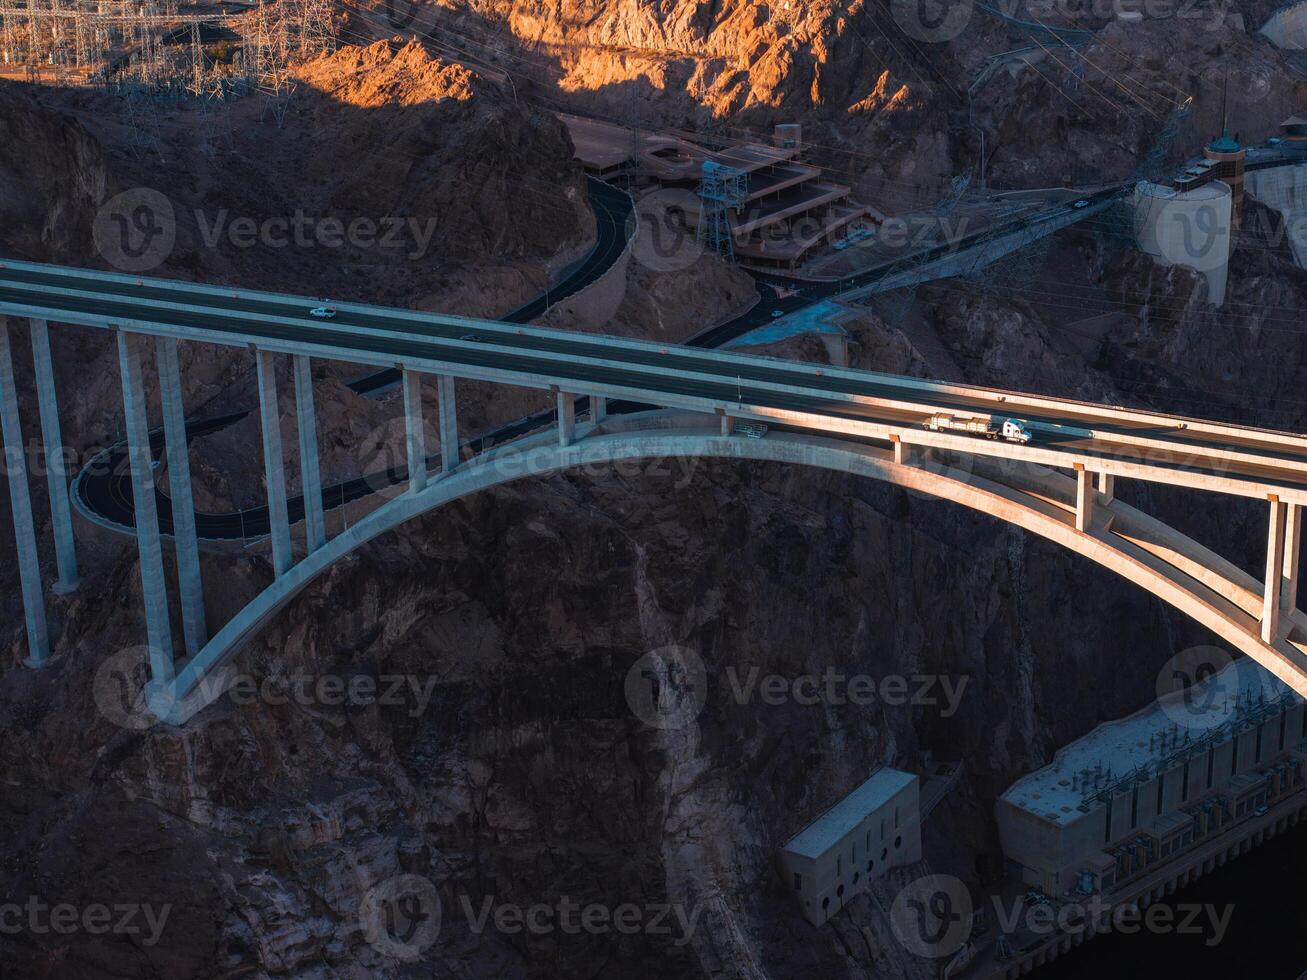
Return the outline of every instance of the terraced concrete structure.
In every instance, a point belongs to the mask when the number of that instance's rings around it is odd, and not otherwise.
[[[0,314],[29,318],[37,335],[51,323],[114,330],[117,335],[151,669],[150,705],[161,718],[180,723],[223,690],[224,668],[235,653],[316,575],[378,535],[452,500],[502,483],[584,464],[682,454],[814,466],[867,476],[970,507],[1057,542],[1147,589],[1250,656],[1300,693],[1307,692],[1307,620],[1297,608],[1301,511],[1307,500],[1307,439],[1300,435],[1164,415],[1154,412],[730,353],[356,304],[339,304],[331,321],[309,315],[317,300],[23,263],[0,263]],[[258,373],[274,582],[215,633],[206,622],[189,501],[179,376],[169,350],[177,339],[252,350]],[[293,547],[277,412],[275,358],[293,357],[301,472],[317,473],[318,436],[309,382],[310,358],[324,358],[399,370],[410,394],[422,374],[439,378],[439,452],[428,453],[418,398],[403,399],[408,438],[407,488],[334,538],[326,537],[320,492],[305,494],[305,545]],[[1262,582],[1182,534],[1115,498],[1114,480],[1133,479],[1264,501],[1268,518],[1265,573]],[[465,459],[460,458],[455,392],[461,378],[551,391],[557,404],[557,424]],[[49,657],[43,589],[18,420],[12,361],[7,343],[0,345],[0,400],[32,666]],[[182,628],[171,623],[141,359],[142,344],[159,347],[165,420],[162,442],[169,456]],[[1037,438],[1021,445],[923,428],[924,420],[938,414],[1026,420]],[[35,363],[40,403],[57,416],[49,362]],[[605,408],[613,398],[650,406],[643,412],[611,417]],[[57,540],[72,541],[67,509],[52,509]],[[735,419],[767,426],[762,439],[735,435]],[[45,430],[46,452],[60,454],[58,426]],[[577,396],[589,396],[589,416],[578,420]],[[52,492],[68,490],[59,477]]]

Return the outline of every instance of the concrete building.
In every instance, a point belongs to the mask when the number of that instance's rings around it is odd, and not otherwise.
[[[1125,719],[1107,722],[1058,751],[1052,764],[1018,780],[995,803],[1002,847],[1012,876],[1055,897],[1077,892],[1110,894],[1128,891],[1131,883],[1166,861],[1181,862],[1245,820],[1261,815],[1303,787],[1307,724],[1302,698],[1254,662],[1243,658],[1185,692],[1167,696]]]
[[[816,925],[822,925],[856,895],[866,889],[869,880],[893,867],[914,863],[921,859],[919,780],[916,775],[884,767],[839,802],[814,820],[785,844],[780,857],[786,882],[797,893],[805,916]]]
[[[1209,164],[1210,179],[1219,180],[1231,188],[1231,212],[1233,224],[1237,227],[1241,224],[1243,207],[1245,164],[1247,153],[1245,148],[1236,137],[1224,133],[1204,148],[1204,161]]]

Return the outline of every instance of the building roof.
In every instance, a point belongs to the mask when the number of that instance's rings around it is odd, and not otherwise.
[[[1215,152],[1224,153],[1229,153],[1238,152],[1241,148],[1240,143],[1226,133],[1224,133],[1209,144],[1209,149]]]
[[[868,815],[890,800],[903,789],[917,779],[917,775],[886,767],[879,770],[849,794],[810,823],[786,843],[784,849],[800,856],[814,858],[826,852],[859,826]]]
[[[1301,113],[1297,113],[1284,121],[1281,126],[1285,127],[1290,126],[1303,126],[1307,125],[1307,109]]]
[[[1096,791],[1136,770],[1154,768],[1173,754],[1239,717],[1238,704],[1271,700],[1285,695],[1301,701],[1287,686],[1251,659],[1242,658],[1203,680],[1185,692],[1169,694],[1126,718],[1104,722],[1086,735],[1059,749],[1052,763],[1015,781],[999,798],[1047,820],[1069,822],[1080,815],[1079,806]]]

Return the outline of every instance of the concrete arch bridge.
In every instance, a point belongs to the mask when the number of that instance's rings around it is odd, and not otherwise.
[[[1165,600],[1307,696],[1307,618],[1296,608],[1301,510],[1307,503],[1307,437],[1069,400],[758,357],[346,303],[329,320],[312,316],[315,300],[21,263],[0,263],[0,313],[29,319],[42,436],[49,459],[62,458],[61,428],[49,349],[49,323],[114,330],[118,348],[150,661],[149,705],[159,718],[181,724],[222,691],[225,665],[316,575],[375,537],[452,500],[526,476],[619,460],[686,455],[769,461],[837,470],[884,481],[987,513],[1081,554]],[[211,633],[205,619],[176,341],[249,348],[257,369],[274,581],[228,622]],[[310,368],[313,357],[400,370],[408,468],[403,490],[356,524],[328,540],[324,518]],[[1262,500],[1268,512],[1265,573],[1261,582],[1200,544],[1115,498],[1116,479],[1140,480]],[[0,331],[0,406],[32,668],[48,662],[49,640],[8,328]],[[557,406],[557,425],[461,460],[456,395],[459,378],[550,390]],[[141,363],[143,344],[157,346],[181,624],[172,623]],[[292,539],[274,364],[292,357],[300,463],[306,488],[301,547]],[[78,587],[66,473],[51,465],[48,480],[60,590]],[[429,454],[419,385],[424,374],[438,378],[439,451]],[[987,438],[975,431],[1008,418],[1023,419],[1030,441]],[[610,399],[640,402],[651,410],[618,417],[606,411]],[[969,428],[923,424],[943,418]],[[577,397],[589,399],[586,413],[578,418]]]

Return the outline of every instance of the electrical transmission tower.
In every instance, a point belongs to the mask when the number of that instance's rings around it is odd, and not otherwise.
[[[702,166],[701,182],[698,192],[700,200],[700,211],[698,227],[698,238],[707,248],[734,261],[734,237],[730,219],[731,212],[738,212],[747,198],[747,175],[744,171],[711,161],[705,161]]]

